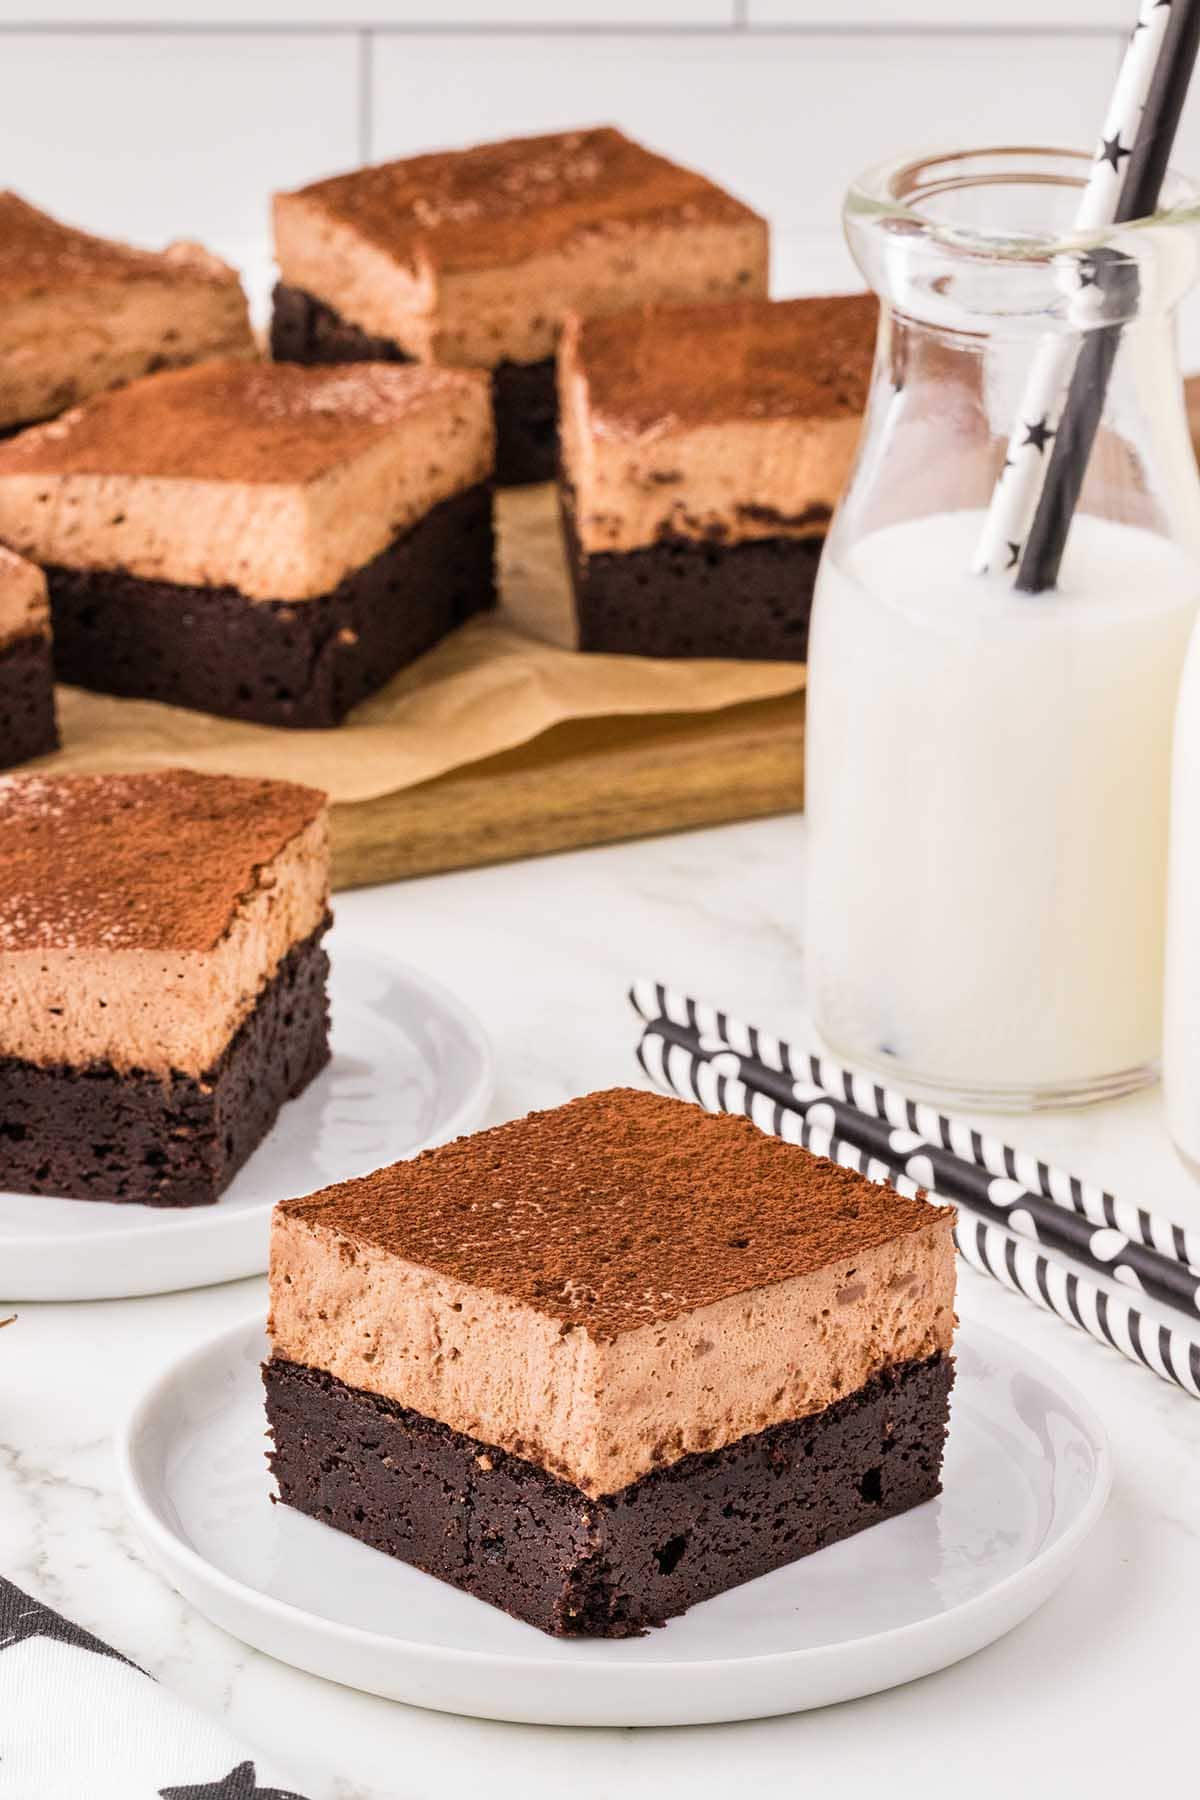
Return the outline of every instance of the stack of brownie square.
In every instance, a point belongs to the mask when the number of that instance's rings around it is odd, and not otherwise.
[[[581,650],[668,656],[804,658],[813,581],[826,526],[844,482],[866,396],[876,309],[868,296],[773,303],[766,299],[768,230],[761,217],[710,181],[606,127],[517,139],[363,168],[275,198],[276,286],[270,364],[257,361],[237,275],[193,244],[147,253],[67,227],[12,194],[0,194],[0,297],[17,326],[0,357],[0,507],[0,542],[45,571],[56,677],[85,688],[277,726],[331,727],[454,628],[494,603],[492,485],[551,479],[561,458],[561,496]],[[0,764],[51,748],[54,725],[44,678],[47,631],[26,576],[0,567],[0,690],[20,688]],[[13,605],[29,625],[10,630]]]
[[[649,301],[712,301],[766,293],[768,237],[765,221],[705,178],[642,147],[610,127],[504,141],[360,169],[275,198],[275,244],[281,279],[276,291],[271,350],[276,358],[311,363],[367,359],[406,360],[487,370],[492,381],[498,437],[497,478],[502,485],[553,479],[556,456],[555,350],[562,318],[570,310],[601,315]]]
[[[327,960],[321,941],[329,921],[329,853],[325,796],[297,784],[170,771],[160,773],[49,777],[34,773],[0,780],[0,1190],[176,1207],[213,1202],[271,1127],[283,1102],[302,1091],[328,1061]]]
[[[930,1499],[938,1492],[952,1376],[955,1268],[952,1212],[900,1195],[734,1119],[648,1093],[616,1089],[502,1126],[275,1209],[271,1255],[271,1356],[264,1371],[274,1473],[282,1501],[558,1636],[633,1636],[703,1600]]]
[[[560,489],[581,650],[645,655],[803,660],[817,567],[830,518],[848,477],[870,384],[878,309],[873,296],[864,294],[777,301],[754,299],[718,306],[654,307],[608,317],[567,319],[559,358],[562,458]]]
[[[58,677],[83,687],[277,725],[330,726],[456,625],[494,602],[491,491],[493,434],[487,378],[478,372],[419,367],[310,368],[224,360],[154,375],[107,393],[0,446],[0,539],[42,565],[48,577]]]

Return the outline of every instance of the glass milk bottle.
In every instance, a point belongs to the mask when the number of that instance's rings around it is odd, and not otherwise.
[[[1177,1148],[1196,1174],[1200,1175],[1200,630],[1193,633],[1184,667],[1175,719],[1170,834],[1163,1077],[1168,1128]]]
[[[1171,717],[1200,593],[1200,486],[1189,442],[1175,342],[1175,306],[1197,273],[1197,191],[1171,175],[1156,220],[1067,238],[1091,157],[1069,152],[995,149],[900,161],[872,171],[850,190],[845,217],[852,250],[883,306],[872,388],[858,460],[821,561],[810,640],[807,781],[809,851],[806,956],[814,1025],[839,1059],[879,1071],[893,1084],[988,1108],[1084,1103],[1129,1091],[1153,1077],[1160,1054]],[[1072,359],[1087,330],[1121,325],[1102,418],[1055,588],[1035,595],[1017,591],[1011,569],[971,572],[982,524],[1034,358],[1053,334],[1069,334]],[[1036,454],[1049,449],[1042,419],[1026,420]],[[1095,283],[1096,253],[1119,278]]]

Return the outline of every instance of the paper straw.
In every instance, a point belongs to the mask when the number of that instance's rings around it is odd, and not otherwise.
[[[1200,1344],[1178,1331],[1155,1325],[1129,1302],[1102,1289],[997,1226],[959,1217],[954,1233],[957,1249],[979,1272],[1024,1295],[1035,1304],[1191,1396],[1200,1398]],[[949,1204],[940,1195],[924,1190],[899,1170],[826,1132],[809,1126],[796,1110],[776,1104],[649,1027],[637,1047],[638,1063],[656,1088],[699,1103],[707,1112],[743,1114],[763,1131],[823,1156],[911,1198],[923,1192],[935,1204]]]
[[[728,1014],[665,985],[641,979],[630,990],[630,1001],[643,1021],[664,1018],[697,1031],[706,1048],[731,1050],[788,1076],[797,1100],[823,1095],[846,1101],[857,1110],[936,1145],[994,1178],[1007,1180],[1099,1226],[1106,1227],[1186,1267],[1200,1281],[1200,1232],[1175,1224],[1159,1214],[1118,1199],[1108,1191],[1015,1148],[923,1102],[916,1102],[865,1076],[852,1073],[823,1056],[796,1052],[786,1043]]]
[[[1200,1277],[1183,1265],[1131,1240],[1113,1228],[1095,1225],[1005,1177],[994,1177],[906,1127],[896,1127],[814,1086],[809,1088],[725,1047],[716,1049],[689,1028],[661,1019],[652,1028],[769,1099],[798,1110],[810,1126],[821,1129],[899,1168],[922,1188],[938,1191],[949,1200],[966,1204],[988,1221],[1080,1262],[1095,1274],[1108,1277],[1192,1316],[1200,1316]]]
[[[1122,330],[1120,323],[1087,332],[1074,370],[1034,516],[1020,558],[1016,588],[1033,594],[1054,587],[1100,421]],[[1166,14],[1167,21],[1143,110],[1141,124],[1132,147],[1115,216],[1118,224],[1154,214],[1200,45],[1200,0],[1159,0],[1156,9]],[[1137,280],[1136,264],[1128,260],[1114,269],[1107,285],[1111,294],[1118,295],[1113,280],[1130,284]],[[1118,316],[1127,316],[1134,308],[1127,294],[1118,307]]]
[[[972,567],[978,573],[1015,568],[1018,562],[1043,485],[1051,442],[1056,438],[1067,385],[1075,355],[1075,342],[1064,333],[1043,337],[1035,353],[1010,434],[1006,455],[992,497]],[[1158,0],[1141,0],[1137,20],[1109,105],[1090,174],[1077,209],[1073,230],[1080,235],[1115,222],[1126,176],[1126,162],[1140,131],[1145,103],[1166,37],[1170,5]],[[1064,269],[1064,278],[1082,302],[1099,298],[1095,267],[1085,256]]]

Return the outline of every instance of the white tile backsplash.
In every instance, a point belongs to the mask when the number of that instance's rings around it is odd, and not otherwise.
[[[123,0],[115,7],[112,0],[0,0],[0,26],[104,25],[288,27],[311,25],[338,27],[453,28],[477,26],[488,28],[556,27],[617,28],[629,26],[730,27],[736,19],[736,0]]]
[[[1019,32],[1034,27],[1040,32],[1066,28],[1084,31],[1131,30],[1137,18],[1138,0],[983,0],[880,0],[774,0],[747,0],[747,23],[753,28],[782,26],[808,28],[835,25],[841,28],[868,27],[903,29],[935,28],[980,31],[996,28]]]
[[[507,133],[612,121],[659,149],[703,169],[769,215],[789,248],[789,281],[797,245],[826,246],[831,262],[838,256],[840,202],[848,180],[866,164],[897,151],[930,143],[1045,140],[1087,143],[1094,137],[1096,101],[1113,75],[1113,48],[1105,39],[1044,38],[1032,65],[1019,39],[943,35],[921,38],[771,37],[745,33],[720,40],[680,36],[461,40],[449,55],[444,40],[431,36],[380,37],[374,47],[373,147],[380,158]]]
[[[261,306],[270,285],[268,207],[270,191],[356,164],[367,140],[377,158],[522,132],[610,120],[717,177],[770,215],[775,229],[775,291],[783,293],[855,284],[837,216],[846,181],[867,162],[905,147],[1026,138],[1090,142],[1125,38],[1095,28],[1125,23],[1133,0],[744,0],[492,0],[119,0],[26,0],[0,0],[0,181],[79,224],[150,244],[192,234],[242,264]],[[1177,163],[1200,174],[1200,89],[1183,118]],[[1188,364],[1200,364],[1200,296],[1188,306]],[[1079,27],[1079,36],[1045,31],[1051,24]],[[1021,38],[1020,26],[1039,25],[1037,40]]]
[[[78,36],[0,33],[0,182],[78,225],[153,245],[178,236],[196,237],[229,254],[260,245],[265,240],[267,198],[271,191],[356,162],[358,151],[358,45],[353,35],[110,33]]]

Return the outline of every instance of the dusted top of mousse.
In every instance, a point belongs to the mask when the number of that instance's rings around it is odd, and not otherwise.
[[[492,1291],[503,1293],[602,1339],[677,1316],[734,1295],[807,1274],[825,1265],[929,1227],[940,1215],[925,1201],[903,1198],[849,1170],[765,1135],[743,1118],[709,1115],[694,1105],[637,1090],[613,1088],[472,1136],[310,1196],[282,1203],[279,1212]]]
[[[539,253],[583,239],[643,227],[756,219],[753,211],[702,176],[643,147],[610,126],[520,138],[377,165],[320,181],[299,191],[305,199],[413,269],[468,270],[519,263]]]
[[[0,951],[67,949],[211,951],[226,931],[240,899],[255,886],[259,870],[319,815],[327,802],[317,790],[286,782],[208,775],[175,769],[149,773],[58,777],[31,775],[0,778]]]
[[[182,241],[158,252],[136,248],[119,241],[102,238],[68,225],[33,206],[12,190],[0,190],[0,297],[30,293],[42,286],[55,289],[102,279],[152,279],[158,282],[175,278],[239,287],[237,272],[198,245]]]
[[[317,367],[224,360],[158,373],[97,396],[49,423],[29,429],[0,446],[0,475],[104,475],[271,485],[302,484],[351,459],[410,420],[455,412],[465,394],[488,378],[473,371],[366,363]]]
[[[715,305],[652,306],[625,313],[569,322],[567,341],[587,384],[589,412],[595,431],[631,437],[734,420],[859,417],[865,408],[875,344],[879,304],[871,293],[786,300],[746,299]]]

